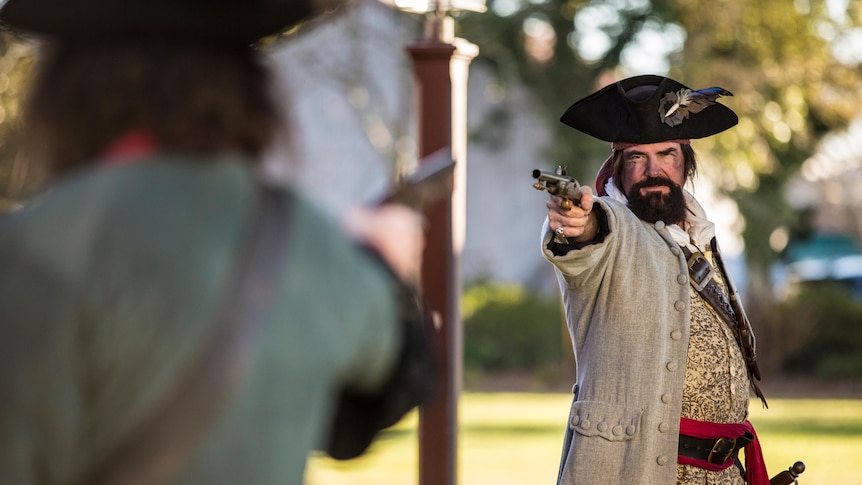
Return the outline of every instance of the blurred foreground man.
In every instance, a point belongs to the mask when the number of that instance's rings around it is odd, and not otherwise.
[[[748,418],[749,388],[762,396],[754,381],[759,378],[754,351],[754,339],[720,255],[713,228],[702,207],[683,186],[695,175],[696,163],[690,140],[720,133],[739,122],[735,113],[714,100],[730,93],[718,87],[694,91],[673,80],[657,76],[639,76],[619,81],[571,105],[560,121],[587,134],[612,143],[613,153],[603,165],[595,184],[597,198],[587,186],[577,202],[551,196],[542,235],[542,252],[556,269],[576,358],[577,384],[559,475],[560,484],[769,484],[756,435]],[[745,466],[738,458],[738,450],[745,449]]]
[[[339,459],[359,455],[380,428],[391,424],[428,395],[429,352],[423,332],[424,317],[410,288],[417,281],[424,242],[420,216],[402,206],[356,209],[341,222],[331,220],[292,189],[270,187],[259,179],[257,162],[283,126],[270,95],[270,76],[251,44],[310,18],[324,8],[311,0],[95,0],[8,0],[0,8],[0,20],[8,28],[37,36],[41,43],[25,119],[30,159],[50,166],[52,185],[24,208],[3,219],[0,232],[0,484],[172,483],[177,484],[301,484],[308,451],[322,447]]]

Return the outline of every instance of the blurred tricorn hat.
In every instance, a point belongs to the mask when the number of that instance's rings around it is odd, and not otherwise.
[[[294,26],[344,2],[340,0],[6,0],[0,7],[0,23],[14,30],[66,39],[114,39],[145,40],[160,39],[175,40],[184,39],[242,45],[251,43]]]
[[[733,96],[730,92],[722,88],[714,87],[695,91],[672,79],[653,75],[643,75],[625,79],[609,85],[571,105],[559,120],[565,124],[596,138],[610,142],[622,142],[646,144],[672,140],[701,138],[722,132],[738,123],[738,116],[729,108],[714,101],[721,96]]]

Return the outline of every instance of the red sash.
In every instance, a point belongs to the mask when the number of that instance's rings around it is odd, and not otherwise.
[[[769,485],[770,481],[763,457],[761,448],[754,428],[750,421],[740,424],[723,424],[692,420],[682,417],[680,423],[680,434],[702,439],[737,438],[749,432],[754,436],[754,440],[744,448],[747,477],[746,478],[748,485]],[[716,465],[703,460],[699,460],[679,455],[677,463],[690,465],[709,470],[716,471],[723,470],[733,465],[734,460],[731,458],[721,465]]]

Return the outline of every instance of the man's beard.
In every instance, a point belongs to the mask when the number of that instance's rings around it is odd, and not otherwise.
[[[687,208],[682,188],[665,178],[657,177],[650,177],[632,186],[627,194],[629,208],[639,218],[650,223],[654,223],[660,220],[668,224],[679,224],[685,220]],[[645,195],[641,195],[640,189],[647,187],[656,187],[659,186],[668,187],[670,191],[667,195],[657,192],[650,192]]]

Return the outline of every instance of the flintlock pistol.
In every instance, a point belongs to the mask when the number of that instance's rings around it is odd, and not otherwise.
[[[581,187],[577,180],[567,175],[566,171],[566,167],[558,166],[554,172],[537,169],[532,170],[532,177],[538,180],[532,186],[538,190],[544,190],[553,195],[559,196],[563,198],[562,208],[567,209],[571,208],[572,204],[579,205],[581,197]]]

